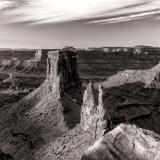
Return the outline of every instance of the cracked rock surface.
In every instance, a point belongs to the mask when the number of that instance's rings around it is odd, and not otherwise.
[[[134,125],[125,124],[121,124],[111,131],[107,133],[101,138],[92,145],[85,153],[81,160],[131,160],[159,160],[160,158],[160,136],[152,131],[146,130],[139,128]]]

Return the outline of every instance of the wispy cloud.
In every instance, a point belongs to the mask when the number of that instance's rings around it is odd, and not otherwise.
[[[10,0],[0,0],[0,18],[5,22],[31,22],[35,24],[40,23],[55,23],[75,20],[92,19],[88,23],[106,24],[107,23],[115,23],[133,20],[147,18],[154,18],[158,20],[160,16],[160,0],[14,0],[16,1]]]
[[[113,23],[124,22],[138,19],[151,18],[152,18],[153,15],[159,14],[159,11],[149,11],[147,12],[137,13],[133,14],[129,14],[122,16],[123,15],[118,16],[118,15],[112,18],[108,18],[110,17],[101,20],[97,20],[89,22],[87,23],[93,23],[102,24]],[[159,17],[155,18],[158,19],[158,18]]]

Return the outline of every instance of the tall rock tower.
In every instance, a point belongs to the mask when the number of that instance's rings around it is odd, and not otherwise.
[[[77,67],[76,50],[73,48],[65,48],[61,50],[52,51],[48,53],[47,66],[47,79],[49,82],[52,88],[52,92],[60,92],[60,94],[62,94],[68,90],[71,86],[74,87],[78,87],[80,82],[77,71]]]
[[[108,118],[107,113],[107,109],[104,107],[103,102],[103,90],[101,85],[99,85],[98,92],[98,104],[94,103],[96,102],[96,98],[94,94],[94,90],[92,86],[92,83],[89,83],[85,91],[84,92],[83,100],[83,104],[81,108],[81,126],[83,130],[89,132],[92,138],[97,139],[103,136],[105,132],[105,131],[109,130],[107,128]]]
[[[89,131],[91,129],[92,131],[93,126],[95,123],[95,117],[96,107],[93,93],[93,89],[92,82],[90,82],[87,87],[85,91],[84,90],[83,100],[83,104],[81,108],[81,125],[84,131]]]

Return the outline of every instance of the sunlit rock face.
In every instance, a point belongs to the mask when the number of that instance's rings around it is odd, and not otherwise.
[[[94,115],[96,111],[96,106],[94,101],[93,88],[92,83],[89,83],[85,91],[84,92],[83,100],[83,104],[81,108],[81,124],[84,130],[86,131],[91,128],[92,128],[92,125],[94,125],[95,118]]]
[[[60,83],[60,75],[58,73],[58,68],[59,52],[57,51],[53,51],[55,52],[49,52],[47,62],[47,80],[49,81],[50,89],[51,87],[51,92],[55,94],[56,95],[60,98],[60,87],[59,89]]]
[[[81,108],[81,125],[84,131],[86,131],[90,133],[92,137],[96,139],[104,135],[105,131],[107,131],[108,130],[107,125],[109,119],[107,115],[107,110],[103,105],[103,92],[102,87],[103,86],[99,85],[98,92],[98,103],[95,102],[96,100],[93,90],[92,82],[90,82],[87,87],[85,91],[84,92],[83,100],[83,104]]]
[[[135,125],[123,124],[121,124],[118,126],[113,130],[107,133],[101,138],[97,141],[96,141],[94,145],[89,148],[85,153],[81,160],[159,160],[160,158],[160,136],[155,133],[151,131],[136,127]]]
[[[160,63],[157,64],[157,65],[152,68],[148,70],[147,71],[145,78],[146,87],[151,88],[153,88],[160,89]]]
[[[143,70],[127,70],[119,72],[116,74],[112,76],[105,80],[102,84],[105,88],[115,87],[126,84],[127,83],[133,83],[140,82],[144,84],[144,87],[149,88],[159,89],[160,87],[160,63],[157,64],[157,65],[152,68]]]

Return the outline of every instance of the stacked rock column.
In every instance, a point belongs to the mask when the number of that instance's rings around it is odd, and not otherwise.
[[[59,68],[58,64],[60,57],[59,51],[53,51],[48,53],[47,66],[47,79],[49,82],[51,89],[52,92],[56,94],[57,97],[60,97],[61,92],[60,89],[60,74],[58,72],[58,66]]]

